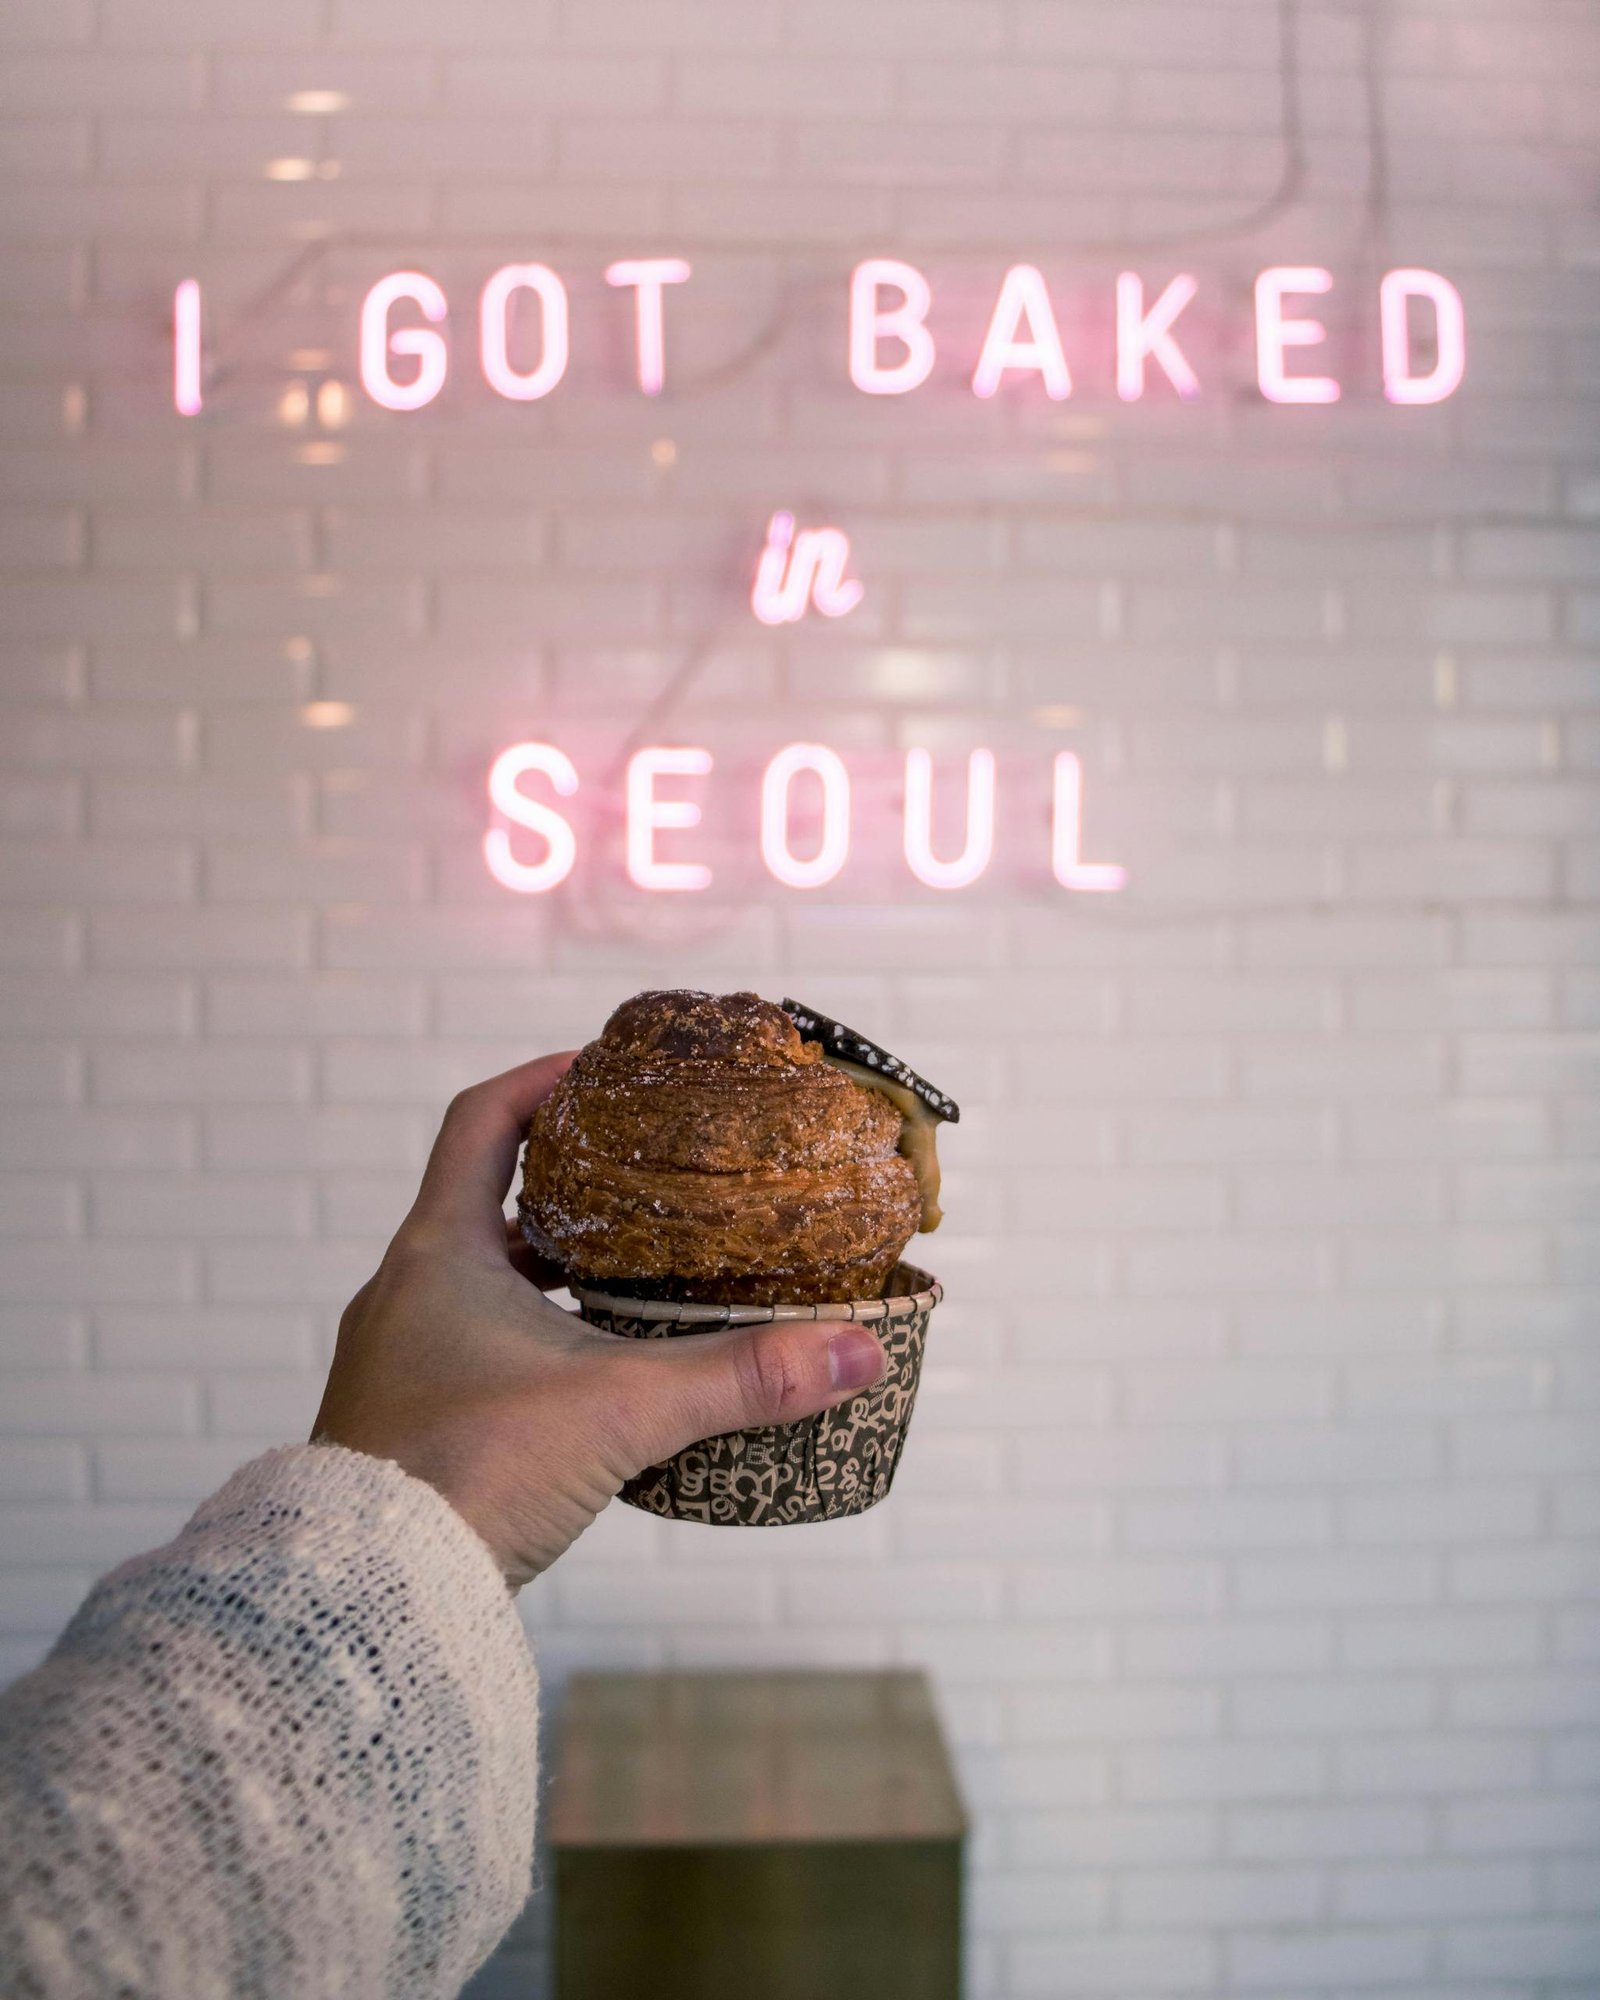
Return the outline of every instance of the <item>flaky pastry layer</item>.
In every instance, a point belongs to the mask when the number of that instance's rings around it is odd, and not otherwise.
[[[519,1207],[526,1232],[578,1282],[653,1296],[742,1303],[815,1302],[877,1295],[920,1221],[921,1202],[912,1165],[898,1153],[901,1115],[881,1093],[853,1082],[800,1037],[786,1013],[756,995],[655,991],[623,1003],[574,1063],[530,1124]]]

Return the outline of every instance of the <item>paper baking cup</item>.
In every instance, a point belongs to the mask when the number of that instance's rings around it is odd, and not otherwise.
[[[913,1265],[897,1264],[882,1297],[816,1305],[726,1306],[631,1299],[573,1287],[583,1319],[607,1332],[637,1338],[678,1337],[731,1326],[757,1326],[795,1320],[860,1323],[871,1327],[888,1354],[885,1377],[861,1395],[794,1423],[739,1431],[704,1440],[645,1470],[622,1487],[622,1500],[661,1517],[720,1525],[773,1526],[835,1519],[865,1511],[888,1495],[912,1414],[928,1321],[943,1292],[939,1281]]]

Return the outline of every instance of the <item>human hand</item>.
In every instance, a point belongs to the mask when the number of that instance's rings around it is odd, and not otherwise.
[[[416,1199],[375,1272],[346,1308],[312,1438],[390,1459],[436,1488],[485,1540],[513,1591],[550,1566],[634,1474],[702,1437],[798,1419],[857,1393],[885,1371],[884,1351],[868,1328],[834,1322],[788,1322],[641,1341],[601,1332],[552,1304],[537,1287],[562,1283],[560,1273],[536,1266],[502,1207],[529,1119],[573,1058],[570,1052],[532,1061],[461,1092],[447,1110]]]

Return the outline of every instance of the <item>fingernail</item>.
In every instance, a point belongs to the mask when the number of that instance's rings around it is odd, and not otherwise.
[[[852,1328],[835,1335],[829,1342],[829,1369],[831,1381],[836,1388],[860,1388],[876,1380],[882,1371],[884,1363],[883,1354],[878,1342],[871,1333],[861,1328]]]

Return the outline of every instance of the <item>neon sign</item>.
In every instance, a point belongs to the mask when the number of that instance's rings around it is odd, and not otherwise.
[[[776,881],[793,888],[824,887],[840,873],[849,855],[851,802],[848,770],[836,752],[824,745],[796,742],[779,751],[767,764],[761,784],[760,845],[763,862]],[[821,830],[816,853],[806,860],[795,857],[790,845],[790,811],[792,782],[804,771],[815,775],[821,787]]]
[[[700,747],[651,746],[637,751],[629,761],[626,780],[626,848],[628,877],[640,888],[658,891],[697,891],[708,887],[713,876],[709,867],[699,862],[659,859],[654,851],[657,830],[693,828],[701,821],[701,806],[690,799],[658,799],[654,787],[658,776],[704,777],[713,767],[712,752]]]
[[[557,389],[568,370],[570,313],[566,283],[551,267],[540,263],[506,264],[488,278],[478,300],[478,354],[483,380],[494,393],[516,402],[536,401]],[[869,258],[856,265],[849,280],[846,358],[850,382],[863,393],[876,396],[912,394],[931,378],[938,358],[933,284],[917,266],[894,258]],[[449,376],[448,299],[436,280],[416,270],[399,270],[378,279],[362,300],[358,376],[372,402],[399,413],[422,409],[439,397]],[[1465,310],[1456,285],[1436,271],[1398,266],[1380,280],[1378,317],[1383,396],[1397,406],[1438,403],[1454,394],[1465,376]],[[1076,388],[1047,280],[1035,264],[1017,264],[1004,271],[971,374],[970,390],[982,400],[1035,385],[1051,400],[1066,400]],[[1342,387],[1330,374],[1290,370],[1289,352],[1326,344],[1324,323],[1291,304],[1329,294],[1336,283],[1326,267],[1269,266],[1254,281],[1256,384],[1263,397],[1277,404],[1325,404],[1339,400]],[[1199,398],[1203,387],[1181,344],[1179,322],[1201,291],[1198,277],[1181,271],[1146,305],[1143,277],[1124,270],[1115,287],[1115,376],[1118,396],[1131,403],[1145,396],[1151,363],[1182,401]],[[657,257],[615,261],[604,270],[607,286],[633,291],[637,388],[648,397],[662,393],[667,372],[666,289],[689,284],[693,268],[683,258]],[[187,416],[203,406],[203,310],[199,282],[191,277],[176,287],[173,315],[175,408]],[[520,295],[528,295],[538,310],[537,360],[520,369],[510,357],[510,322]],[[1413,318],[1432,322],[1432,365],[1417,369]],[[401,309],[421,315],[422,324],[394,324]]]
[[[755,846],[767,875],[782,887],[800,892],[822,888],[847,875],[851,862],[855,807],[850,769],[838,752],[823,743],[793,742],[774,753],[761,772]],[[902,856],[910,876],[930,889],[949,892],[970,888],[988,872],[997,852],[997,759],[987,746],[970,751],[963,778],[936,772],[933,754],[918,746],[904,755],[900,804]],[[550,743],[524,741],[502,750],[487,775],[494,820],[482,839],[485,863],[494,879],[517,894],[546,894],[568,880],[579,858],[579,834],[562,806],[524,790],[523,780],[538,780],[559,801],[571,801],[580,790],[578,771],[566,753]],[[702,800],[686,788],[715,771],[714,754],[700,745],[648,745],[632,753],[622,785],[622,844],[627,878],[640,890],[669,893],[705,891],[716,878],[711,864],[695,856],[689,836],[703,823]],[[1128,881],[1120,864],[1083,860],[1083,783],[1079,757],[1063,749],[1053,757],[1048,860],[1051,878],[1061,889],[1083,893],[1116,892]],[[960,838],[938,853],[934,836],[935,791],[942,786],[964,796]],[[806,853],[795,851],[795,793],[806,783],[816,805],[814,846]]]
[[[772,881],[799,893],[849,881],[857,808],[850,768],[827,744],[794,742],[775,752],[760,777],[755,850]],[[523,740],[500,752],[487,775],[492,820],[483,837],[484,862],[496,881],[518,895],[548,894],[569,880],[580,863],[580,835],[569,812],[581,789],[576,763],[554,744]],[[973,747],[955,793],[925,747],[906,751],[900,785],[899,853],[912,880],[939,893],[967,890],[990,871],[997,849],[999,772],[991,749]],[[695,785],[712,777],[716,760],[705,746],[652,744],[632,753],[621,782],[622,846],[626,878],[645,893],[696,894],[712,886],[715,869],[693,851],[704,813]],[[905,259],[874,257],[857,262],[848,279],[845,361],[853,388],[872,397],[913,395],[933,378],[941,355],[934,284]],[[488,390],[510,402],[536,402],[558,391],[568,372],[572,332],[567,284],[550,265],[532,262],[501,265],[478,295],[477,361]],[[418,270],[394,270],[371,285],[360,308],[357,376],[376,405],[403,414],[426,408],[443,393],[453,367],[448,297],[435,279]],[[1442,403],[1458,391],[1466,371],[1465,311],[1459,290],[1441,273],[1406,265],[1382,273],[1377,296],[1383,397],[1397,407]],[[982,402],[1028,393],[1065,402],[1077,386],[1045,272],[1021,262],[1004,270],[971,365],[969,391]],[[1328,329],[1309,307],[1335,290],[1334,274],[1320,265],[1278,265],[1253,279],[1255,385],[1266,402],[1284,406],[1336,404],[1343,386],[1327,368]],[[801,527],[791,509],[772,511],[748,596],[754,617],[768,627],[849,615],[863,600],[865,584],[848,574],[851,542],[839,526]],[[1202,397],[1203,383],[1184,346],[1182,320],[1200,295],[1200,279],[1180,270],[1150,299],[1140,272],[1121,271],[1114,289],[1115,392],[1124,403],[1141,402],[1154,382],[1186,403]],[[606,287],[632,293],[635,384],[646,398],[661,395],[668,379],[667,292],[693,280],[687,259],[660,256],[617,260],[604,268]],[[1076,753],[1061,750],[1051,763],[1049,879],[1068,893],[1115,893],[1127,885],[1124,867],[1083,857],[1083,771]],[[199,281],[185,278],[173,296],[174,405],[184,416],[204,407],[204,309]],[[811,827],[796,838],[796,796],[805,793]],[[950,835],[956,791],[962,798],[958,838]],[[938,797],[947,809],[937,838]]]
[[[665,382],[665,346],[663,286],[687,282],[692,270],[687,261],[675,257],[617,261],[607,268],[605,275],[608,286],[633,286],[636,290],[637,383],[646,395],[660,394]]]
[[[809,601],[823,615],[834,619],[849,614],[861,601],[865,589],[860,581],[843,577],[850,546],[845,532],[833,527],[795,532],[795,516],[786,510],[771,515],[766,542],[759,560],[752,590],[752,607],[759,621],[771,625],[797,621],[804,616]]]

